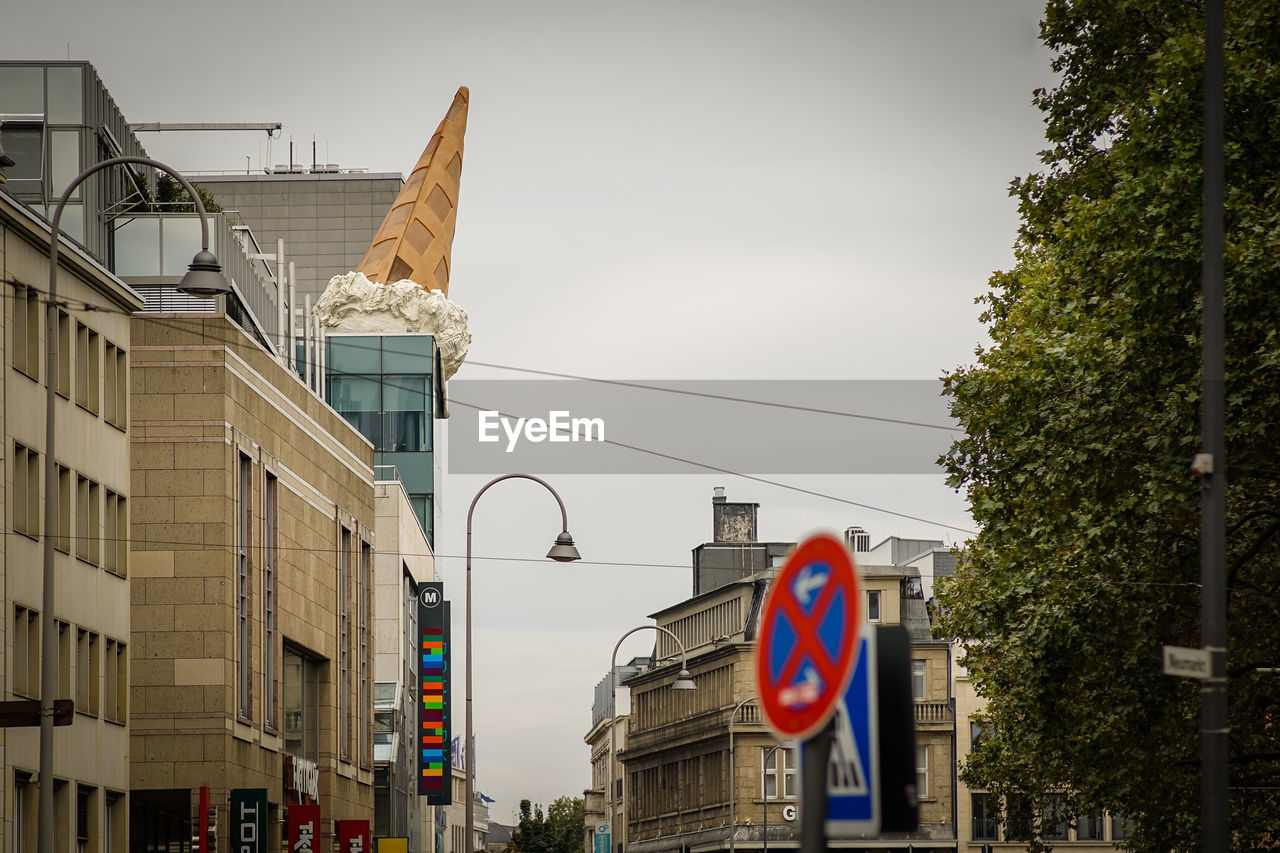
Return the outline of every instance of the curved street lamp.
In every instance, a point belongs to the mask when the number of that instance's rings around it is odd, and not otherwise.
[[[768,806],[769,798],[766,783],[763,787],[763,853],[767,853],[768,847]],[[765,753],[764,765],[767,771],[769,759],[774,758],[776,763],[776,751],[783,746],[780,742]],[[780,796],[782,781],[781,776],[775,763],[775,790]]]
[[[500,476],[486,483],[474,496],[467,513],[465,570],[466,576],[465,608],[466,612],[465,701],[465,753],[466,757],[465,780],[465,827],[466,839],[462,850],[472,853],[474,841],[474,812],[473,807],[474,789],[473,720],[472,685],[472,626],[471,603],[472,522],[474,510],[479,499],[489,488],[502,481],[512,479],[527,479],[542,485],[557,500],[562,516],[562,531],[557,537],[546,557],[559,563],[580,560],[580,555],[568,530],[566,509],[561,497],[548,483],[536,476],[520,473],[513,473]]]
[[[139,156],[121,156],[99,162],[84,170],[69,183],[55,207],[51,222],[47,319],[45,474],[46,507],[43,529],[43,580],[42,669],[41,682],[38,801],[38,850],[42,853],[52,853],[55,835],[53,770],[54,702],[58,673],[57,635],[55,613],[54,539],[57,534],[56,515],[48,506],[57,489],[55,414],[58,336],[57,331],[58,311],[57,282],[60,221],[67,202],[75,190],[94,173],[116,165],[141,164],[160,170],[174,177],[193,200],[201,225],[201,250],[195,256],[177,289],[197,296],[211,297],[228,293],[230,289],[222,275],[217,259],[209,250],[209,232],[207,215],[202,202],[191,183],[176,170],[158,161]]]
[[[738,703],[732,711],[729,720],[729,751],[730,781],[729,786],[730,808],[730,830],[729,843],[730,853],[734,853],[736,837],[736,755],[734,743],[734,724],[740,710],[749,703],[759,699],[755,696],[751,696]]]
[[[685,691],[697,689],[688,670],[686,649],[676,634],[666,628],[655,625],[640,625],[625,632],[615,645],[611,659],[610,678],[610,751],[609,806],[610,843],[612,849],[616,842],[616,829],[617,781],[616,730],[617,726],[616,711],[616,655],[623,641],[628,637],[641,630],[656,630],[671,637],[679,647],[681,658],[681,668],[671,686],[673,690]]]

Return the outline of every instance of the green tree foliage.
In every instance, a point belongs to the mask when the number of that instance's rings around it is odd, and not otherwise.
[[[530,800],[521,800],[519,821],[507,849],[512,853],[579,853],[583,850],[585,805],[583,799],[563,796],[553,801],[544,816],[541,805],[532,805]]]
[[[964,489],[981,532],[961,556],[955,578],[938,586],[947,632],[966,641],[965,665],[986,706],[987,737],[961,773],[968,784],[1000,795],[1009,832],[1036,840],[1046,804],[1059,792],[1072,816],[1108,809],[1135,822],[1128,844],[1139,851],[1199,848],[1199,695],[1197,682],[1161,675],[1161,645],[1199,646],[1200,485],[1188,470],[1199,443],[1203,10],[1200,3],[1159,0],[1049,0],[1040,35],[1054,52],[1059,85],[1034,95],[1048,128],[1043,170],[1012,183],[1022,216],[1013,269],[995,274],[982,301],[993,344],[944,380],[966,434],[943,459],[953,486]],[[1226,9],[1226,266],[1229,650],[1231,829],[1238,848],[1277,841],[1280,812],[1280,675],[1259,670],[1280,666],[1280,290],[1280,3],[1231,0]]]

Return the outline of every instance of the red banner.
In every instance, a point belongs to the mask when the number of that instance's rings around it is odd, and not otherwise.
[[[372,841],[370,824],[369,820],[337,820],[339,841],[339,853],[372,853]]]
[[[288,849],[294,853],[318,853],[321,849],[320,837],[321,833],[321,806],[317,804],[310,805],[289,805],[288,810]]]

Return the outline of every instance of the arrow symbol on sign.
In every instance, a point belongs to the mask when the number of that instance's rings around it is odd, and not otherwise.
[[[793,591],[795,595],[807,609],[810,604],[813,593],[825,586],[829,574],[824,570],[815,570],[810,566],[806,566],[799,574],[793,584]]]

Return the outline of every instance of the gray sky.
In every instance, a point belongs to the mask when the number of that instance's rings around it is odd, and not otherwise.
[[[308,163],[314,138],[319,161],[402,174],[412,167],[460,84],[472,91],[449,296],[471,314],[472,360],[614,379],[931,379],[971,359],[984,337],[974,302],[992,271],[1010,266],[1017,219],[1007,183],[1035,168],[1043,127],[1030,93],[1051,81],[1048,55],[1036,39],[1039,5],[1015,0],[904,2],[515,2],[226,2],[202,5],[130,0],[107,3],[19,0],[4,11],[0,56],[89,59],[130,121],[282,121],[285,132],[268,150],[264,134],[146,134],[148,153],[184,171],[257,168],[288,160],[288,140]],[[769,476],[778,481],[934,522],[919,522],[725,475],[547,476],[564,497],[584,559],[632,566],[477,560],[474,571],[478,785],[496,799],[493,818],[510,823],[522,796],[546,803],[562,794],[580,796],[589,781],[586,734],[593,689],[619,636],[690,592],[689,549],[710,538],[711,487],[725,485],[730,499],[761,502],[761,538],[790,541],[818,528],[867,527],[875,542],[891,534],[961,540],[970,523],[963,502],[937,476]],[[530,483],[496,486],[476,509],[475,550],[482,556],[541,557],[559,527],[554,502]],[[465,510],[486,476],[444,476],[438,567],[461,614]],[[623,649],[623,658],[652,648],[654,632],[640,632]],[[459,378],[516,378],[512,373],[464,365]],[[832,400],[832,407],[857,412],[856,401]]]

